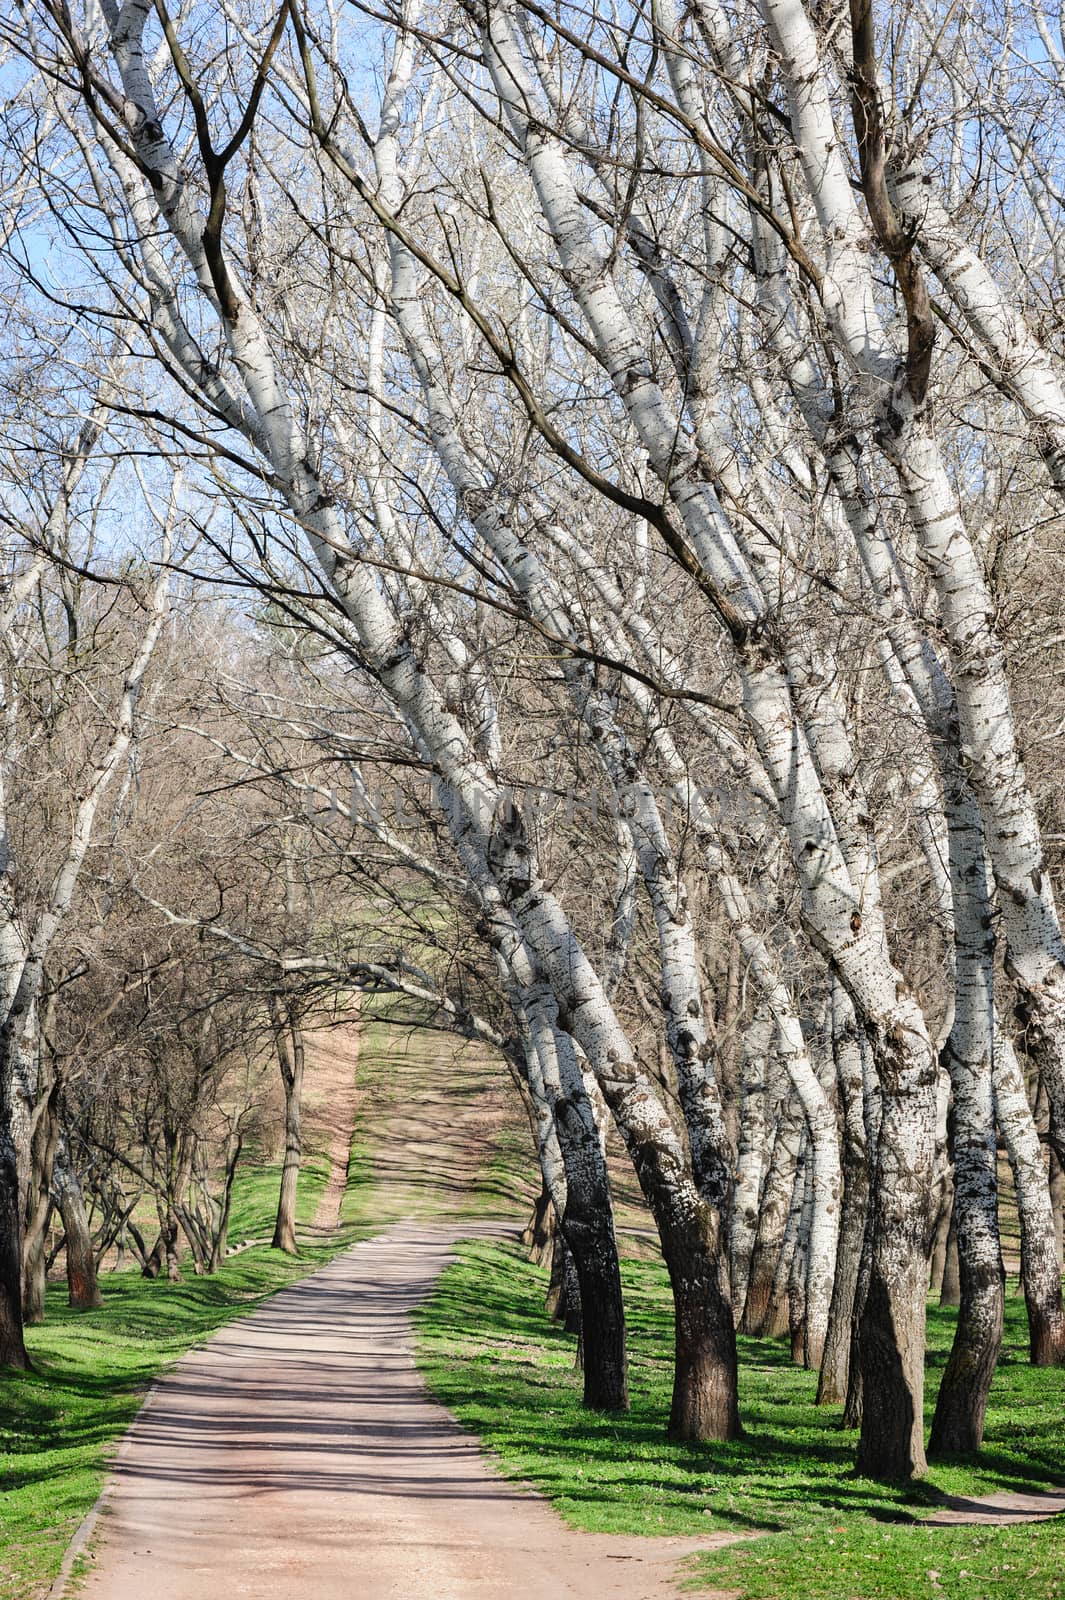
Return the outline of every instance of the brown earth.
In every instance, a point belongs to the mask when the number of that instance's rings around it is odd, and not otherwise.
[[[316,1116],[316,1147],[329,1155],[330,1172],[313,1220],[312,1228],[329,1231],[339,1227],[341,1209],[348,1181],[350,1152],[355,1127],[360,1031],[356,1023],[341,1028],[317,1030],[307,1036],[305,1048],[316,1092],[321,1097]]]

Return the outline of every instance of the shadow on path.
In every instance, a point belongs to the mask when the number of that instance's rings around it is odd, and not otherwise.
[[[525,1600],[654,1600],[678,1594],[670,1575],[680,1556],[727,1542],[729,1534],[694,1540],[619,1538],[570,1532],[542,1498],[496,1475],[473,1440],[426,1393],[413,1366],[409,1311],[426,1296],[458,1237],[503,1232],[500,1225],[444,1227],[406,1221],[357,1246],[190,1353],[154,1391],[124,1442],[108,1487],[103,1538],[83,1593],[90,1600],[198,1600],[206,1596],[291,1600],[401,1600],[520,1596]]]

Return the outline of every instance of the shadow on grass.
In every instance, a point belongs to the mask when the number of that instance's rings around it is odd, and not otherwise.
[[[572,1340],[544,1317],[545,1276],[510,1245],[470,1244],[439,1281],[432,1300],[417,1313],[420,1367],[434,1393],[499,1456],[504,1472],[525,1478],[552,1498],[571,1524],[595,1530],[697,1534],[719,1526],[754,1532],[794,1528],[819,1515],[863,1520],[867,1527],[908,1524],[915,1512],[942,1505],[946,1496],[1042,1487],[1062,1476],[1058,1446],[1065,1374],[1037,1374],[1015,1355],[1024,1347],[1023,1307],[1008,1307],[1006,1360],[998,1374],[988,1415],[987,1447],[976,1460],[936,1463],[927,1481],[892,1488],[858,1476],[853,1469],[856,1436],[841,1429],[839,1410],[815,1406],[816,1375],[794,1367],[786,1343],[740,1338],[740,1398],[746,1436],[726,1444],[677,1445],[663,1437],[672,1377],[673,1331],[668,1285],[660,1262],[626,1262],[624,1272],[631,1357],[632,1412],[623,1417],[597,1417],[582,1411]],[[930,1313],[929,1409],[953,1331],[954,1315],[937,1309]]]

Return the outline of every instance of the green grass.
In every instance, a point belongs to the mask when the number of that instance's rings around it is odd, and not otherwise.
[[[506,1475],[527,1480],[549,1496],[570,1525],[599,1532],[698,1535],[720,1529],[757,1537],[698,1558],[698,1586],[735,1591],[748,1600],[904,1600],[912,1596],[1040,1600],[1065,1593],[1065,1521],[1008,1528],[921,1529],[899,1519],[928,1512],[941,1492],[968,1495],[1043,1487],[1065,1479],[1061,1450],[1065,1371],[1033,1371],[1027,1363],[1023,1304],[1008,1300],[1005,1356],[993,1388],[984,1450],[977,1462],[934,1466],[924,1482],[908,1490],[887,1488],[853,1474],[855,1436],[839,1429],[839,1412],[814,1406],[816,1376],[793,1367],[783,1343],[740,1339],[741,1403],[746,1437],[728,1445],[687,1446],[667,1443],[663,1435],[671,1378],[672,1320],[665,1271],[658,1262],[625,1262],[624,1273],[630,1332],[632,1412],[614,1420],[582,1412],[572,1341],[546,1321],[542,1308],[546,1277],[508,1245],[470,1244],[440,1279],[433,1298],[417,1313],[419,1364],[433,1392],[497,1454]],[[953,1313],[933,1309],[929,1317],[929,1403],[931,1407],[953,1329]]]
[[[239,1167],[234,1181],[229,1228],[229,1243],[234,1246],[247,1238],[271,1237],[274,1229],[282,1168],[280,1162]],[[305,1156],[301,1163],[297,1196],[297,1224],[306,1224],[312,1221],[329,1178],[329,1160],[323,1156]]]

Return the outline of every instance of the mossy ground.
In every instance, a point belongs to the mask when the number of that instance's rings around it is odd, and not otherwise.
[[[632,1412],[624,1418],[595,1417],[581,1411],[573,1342],[544,1318],[545,1275],[508,1245],[471,1244],[439,1281],[433,1298],[417,1313],[419,1362],[432,1391],[496,1453],[506,1474],[529,1481],[550,1497],[571,1526],[603,1532],[694,1535],[721,1528],[756,1537],[696,1559],[692,1571],[693,1587],[730,1591],[750,1600],[991,1600],[1039,1600],[1065,1593],[1065,1520],[1010,1527],[918,1528],[904,1520],[927,1513],[943,1493],[966,1495],[1043,1488],[1065,1480],[1062,1446],[1065,1371],[1036,1371],[1027,1364],[1023,1302],[1008,1300],[1006,1343],[989,1406],[985,1448],[976,1461],[934,1465],[925,1481],[910,1489],[889,1489],[853,1474],[855,1435],[841,1430],[838,1410],[815,1407],[816,1376],[793,1367],[784,1343],[741,1339],[741,1404],[746,1437],[729,1445],[681,1446],[663,1438],[671,1378],[672,1320],[665,1270],[655,1261],[625,1262],[624,1273],[630,1332]],[[953,1331],[954,1312],[929,1310],[928,1419]]]

